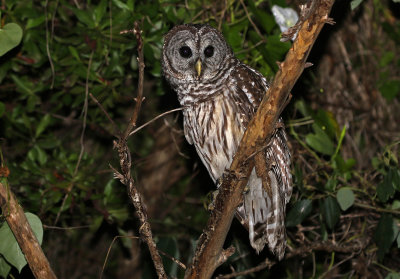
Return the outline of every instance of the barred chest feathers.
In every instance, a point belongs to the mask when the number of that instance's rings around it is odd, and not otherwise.
[[[225,169],[229,167],[245,129],[242,123],[241,115],[234,112],[239,110],[235,108],[236,104],[232,99],[224,95],[229,94],[229,90],[223,90],[223,93],[216,96],[212,99],[204,101],[189,107],[184,110],[184,125],[185,135],[188,142],[195,145],[196,150],[200,155],[200,157],[214,181],[221,177]]]
[[[166,79],[176,91],[180,102],[183,108],[185,136],[188,142],[194,145],[201,159],[214,182],[223,175],[224,170],[230,166],[231,162],[250,120],[254,114],[268,88],[268,84],[265,78],[257,71],[236,59],[223,36],[218,30],[206,25],[181,25],[173,28],[165,37],[162,55],[163,73]],[[264,153],[268,173],[268,177],[259,178],[253,168],[248,181],[248,190],[243,197],[243,202],[236,210],[236,216],[243,225],[248,229],[251,246],[259,253],[267,244],[270,249],[279,259],[283,258],[286,245],[285,225],[284,221],[286,205],[289,200],[292,189],[292,181],[290,171],[290,153],[282,120],[280,119],[273,137],[264,150],[260,151]]]

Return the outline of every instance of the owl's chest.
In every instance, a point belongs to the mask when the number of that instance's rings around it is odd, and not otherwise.
[[[245,129],[241,121],[240,116],[236,107],[236,103],[222,95],[209,101],[203,102],[184,111],[184,126],[186,138],[189,142],[194,144],[199,155],[209,172],[214,181],[220,177],[225,169],[229,167],[230,164],[242,137]]]

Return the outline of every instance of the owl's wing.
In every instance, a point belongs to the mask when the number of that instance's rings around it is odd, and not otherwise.
[[[183,110],[184,117],[183,126],[184,134],[187,141],[191,146],[193,144],[193,140],[190,132],[194,129],[190,129],[190,127],[188,127],[188,124],[186,120],[189,117],[185,114],[189,113],[191,113],[186,110]]]
[[[264,95],[268,89],[268,83],[264,76],[260,73],[251,68],[244,64],[239,62],[237,66],[232,70],[231,75],[229,82],[230,91],[232,92],[231,96],[237,104],[238,109],[241,114],[242,125],[247,128],[248,123],[251,119],[255,113]]]
[[[264,152],[267,166],[267,173],[266,177],[258,177],[255,170],[253,170],[249,179],[248,190],[244,197],[244,203],[236,210],[236,216],[239,220],[249,231],[249,236],[252,247],[259,253],[267,243],[272,252],[277,255],[279,259],[283,258],[286,245],[286,236],[284,222],[286,206],[291,196],[292,186],[290,170],[290,154],[282,120],[280,117],[277,124],[277,127],[272,138]],[[246,127],[253,116],[259,105],[263,96],[268,89],[268,84],[266,79],[259,73],[246,65],[242,64],[232,73],[236,89],[233,95],[241,113],[242,124]]]

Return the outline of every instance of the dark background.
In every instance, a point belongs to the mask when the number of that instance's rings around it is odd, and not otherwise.
[[[16,22],[23,30],[23,42],[0,58],[0,141],[4,162],[11,171],[8,181],[25,211],[38,215],[44,226],[43,248],[58,278],[99,278],[103,269],[103,278],[154,278],[155,274],[146,245],[138,239],[138,222],[124,186],[114,179],[109,165],[119,167],[117,152],[113,148],[114,130],[106,116],[86,94],[93,93],[121,130],[126,127],[133,109],[138,77],[136,42],[132,34],[119,35],[119,31],[132,29],[135,19],[141,22],[144,40],[145,68],[144,102],[139,117],[139,126],[161,113],[179,106],[176,96],[161,76],[160,57],[163,36],[172,26],[183,23],[208,23],[221,30],[238,58],[260,71],[271,81],[277,69],[276,61],[282,61],[291,43],[280,43],[280,31],[271,14],[272,4],[296,8],[300,1],[125,1],[15,1],[1,1],[1,24]],[[400,171],[398,162],[400,138],[400,56],[400,5],[391,1],[365,0],[352,11],[349,1],[337,0],[330,15],[337,24],[324,27],[308,59],[314,65],[305,70],[292,92],[293,98],[283,114],[293,156],[294,193],[288,208],[287,224],[288,246],[285,259],[279,263],[266,249],[258,256],[249,245],[247,233],[235,219],[225,245],[233,245],[237,251],[215,274],[224,274],[246,270],[267,262],[273,267],[247,273],[243,278],[399,278],[399,262]],[[129,141],[133,162],[133,174],[138,187],[144,198],[155,238],[159,249],[187,265],[209,215],[206,207],[215,188],[193,147],[188,145],[183,136],[181,115],[177,112],[163,117],[132,136]],[[184,272],[176,263],[163,256],[168,276],[181,278]],[[31,278],[29,268],[25,267],[21,274],[12,266],[10,278]],[[86,119],[83,114],[85,98],[88,102]],[[0,254],[0,266],[8,261]],[[87,124],[81,143],[83,123]]]

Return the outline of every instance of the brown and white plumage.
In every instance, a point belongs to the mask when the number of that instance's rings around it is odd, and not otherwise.
[[[244,64],[234,57],[233,53],[220,32],[208,25],[181,25],[173,28],[165,37],[162,56],[162,63],[164,76],[178,94],[178,99],[183,107],[184,123],[184,130],[187,141],[195,146],[198,153],[214,182],[223,175],[224,170],[229,168],[230,164],[248,124],[258,107],[268,87],[266,79],[257,71]],[[258,177],[254,168],[249,178],[248,190],[244,195],[244,203],[237,208],[236,217],[248,228],[251,246],[258,252],[262,250],[266,243],[279,259],[283,257],[286,245],[286,239],[284,223],[285,209],[291,195],[290,153],[287,144],[287,140],[281,119],[279,125],[269,145],[264,151],[269,178],[263,183],[262,178]],[[270,187],[265,190],[267,183]]]

